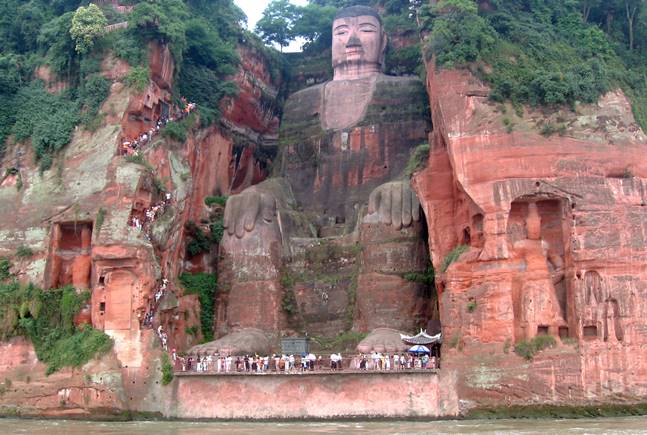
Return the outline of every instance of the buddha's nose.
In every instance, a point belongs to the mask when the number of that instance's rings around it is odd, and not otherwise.
[[[361,47],[362,45],[360,40],[356,35],[355,33],[352,33],[346,45],[346,48]]]

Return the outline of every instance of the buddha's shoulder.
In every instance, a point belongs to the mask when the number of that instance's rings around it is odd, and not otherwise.
[[[319,118],[322,111],[322,93],[324,88],[324,84],[319,84],[298,91],[290,95],[286,101],[283,110],[281,125],[284,137],[288,130],[307,130],[308,127],[319,128]]]
[[[290,110],[296,110],[301,111],[310,109],[318,111],[319,107],[321,104],[322,93],[324,88],[324,82],[298,91],[290,95],[287,100],[285,106],[285,111],[287,115]]]

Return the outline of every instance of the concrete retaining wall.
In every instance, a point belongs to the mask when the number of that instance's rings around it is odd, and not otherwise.
[[[319,375],[288,375],[272,374],[253,376],[203,375],[179,375],[174,381],[171,408],[168,413],[170,417],[180,418],[231,419],[282,419],[360,417],[450,417],[458,414],[458,400],[456,394],[456,377],[454,373],[441,371],[440,373],[346,373]]]

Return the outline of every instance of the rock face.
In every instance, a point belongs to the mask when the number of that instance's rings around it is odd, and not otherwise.
[[[526,109],[522,116],[487,100],[488,89],[466,71],[437,71],[428,64],[427,92],[416,79],[379,76],[364,80],[352,92],[348,83],[320,84],[294,93],[286,104],[279,134],[280,82],[260,52],[241,46],[242,69],[233,77],[241,93],[223,104],[224,120],[210,128],[192,131],[182,145],[157,136],[142,154],[154,170],[123,159],[117,152],[122,139],[149,129],[170,103],[174,65],[166,47],[150,46],[151,84],[138,94],[122,85],[129,66],[109,56],[102,64],[103,74],[114,83],[102,110],[105,121],[94,134],[79,128],[60,156],[60,169],[39,174],[25,143],[10,149],[0,171],[0,256],[15,257],[12,271],[21,281],[51,287],[69,284],[92,291],[91,303],[74,320],[103,330],[115,340],[113,352],[78,369],[64,369],[48,378],[30,343],[18,338],[0,343],[0,413],[61,416],[114,415],[128,409],[181,417],[240,417],[246,406],[235,401],[213,407],[214,387],[222,397],[255,397],[260,404],[279,389],[290,397],[303,386],[315,400],[305,406],[281,401],[252,409],[254,417],[344,416],[358,399],[357,415],[446,416],[476,406],[542,403],[564,404],[644,401],[647,396],[647,273],[647,159],[647,139],[634,121],[628,101],[620,91],[607,93],[597,104],[551,114]],[[223,240],[215,324],[217,334],[254,327],[248,346],[276,346],[266,336],[299,332],[332,337],[343,331],[367,332],[387,325],[408,332],[439,312],[444,338],[441,374],[424,385],[405,375],[316,377],[301,381],[271,377],[266,379],[190,380],[188,375],[169,388],[159,385],[161,347],[154,331],[160,326],[168,333],[170,348],[189,349],[200,337],[186,332],[200,324],[198,295],[185,295],[173,279],[183,272],[214,271],[214,252],[186,258],[187,223],[206,229],[211,211],[203,202],[208,195],[234,195],[243,217],[229,226]],[[431,131],[429,165],[410,181],[402,174],[414,146],[426,142]],[[514,353],[514,347],[544,335],[552,336],[557,344],[526,361]],[[166,198],[164,190],[172,192],[164,212],[144,234],[129,223]],[[436,290],[403,278],[410,272],[424,272],[430,256],[436,271]],[[412,405],[393,407],[391,397],[405,390],[414,395]],[[65,87],[43,68],[38,72],[53,93]],[[376,404],[367,402],[355,394],[371,388],[382,393]],[[14,252],[23,244],[35,252],[30,259],[17,259]],[[159,303],[154,296],[164,277],[170,281]],[[152,305],[157,311],[152,327],[143,322]],[[377,334],[366,341],[389,349]]]
[[[241,47],[242,65],[253,66],[235,76],[242,92],[226,106],[241,109],[225,111],[225,121],[208,129],[191,131],[185,144],[170,143],[157,134],[142,152],[143,158],[153,169],[126,160],[117,153],[123,138],[135,137],[154,126],[157,119],[169,109],[174,67],[168,47],[154,44],[149,47],[150,82],[145,91],[137,94],[123,85],[129,66],[109,55],[102,63],[102,74],[113,82],[109,97],[101,109],[105,122],[94,134],[79,128],[60,156],[60,170],[39,175],[28,145],[17,145],[0,164],[1,170],[14,168],[0,185],[0,256],[14,257],[17,247],[25,245],[35,252],[30,259],[13,258],[12,272],[22,281],[48,288],[70,284],[92,292],[91,302],[74,321],[91,324],[114,338],[113,352],[77,370],[66,369],[46,378],[44,364],[38,363],[31,344],[19,340],[0,344],[6,362],[0,369],[3,377],[15,383],[16,390],[0,397],[0,407],[7,412],[44,415],[79,415],[120,413],[124,410],[160,411],[159,370],[161,347],[154,331],[160,326],[168,333],[169,346],[185,350],[199,339],[185,332],[192,326],[200,325],[198,295],[185,295],[174,279],[183,271],[212,271],[214,262],[208,255],[187,261],[185,227],[188,221],[200,223],[211,213],[204,203],[205,196],[229,194],[234,186],[243,188],[263,178],[266,160],[256,158],[259,150],[274,147],[278,126],[275,100],[281,83],[269,76],[268,65],[255,50]],[[132,218],[143,219],[147,210],[165,200],[165,191],[172,192],[161,215],[144,232],[132,226]],[[156,304],[154,295],[165,277],[171,278],[164,297]],[[152,327],[143,323],[152,306],[157,310]],[[271,103],[261,103],[260,88]]]
[[[645,198],[647,163],[641,156],[647,148],[647,139],[634,121],[628,101],[618,90],[602,97],[597,105],[549,116],[527,110],[523,117],[503,114],[500,108],[486,99],[487,89],[467,72],[437,71],[429,64],[427,82],[435,128],[428,167],[417,174],[413,182],[427,218],[430,248],[437,273],[437,285],[440,295],[440,315],[445,339],[443,365],[460,371],[459,395],[480,404],[539,401],[603,400],[613,395],[636,400],[646,397],[644,352],[647,336],[643,333],[647,294],[644,283],[647,248],[643,236],[647,213]],[[528,366],[512,353],[513,344],[544,334],[555,337],[559,347],[541,354]],[[444,271],[441,264],[454,248],[462,244],[470,247]],[[540,135],[559,116],[562,134],[548,137]],[[565,344],[576,342],[575,348]]]

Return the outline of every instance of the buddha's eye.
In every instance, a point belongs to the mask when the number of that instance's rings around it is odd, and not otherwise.
[[[337,36],[343,36],[347,34],[348,33],[348,29],[347,26],[341,26],[334,30],[334,35]]]
[[[365,25],[360,25],[359,30],[363,33],[375,33],[377,29],[376,28],[376,27],[370,24],[363,24]]]

